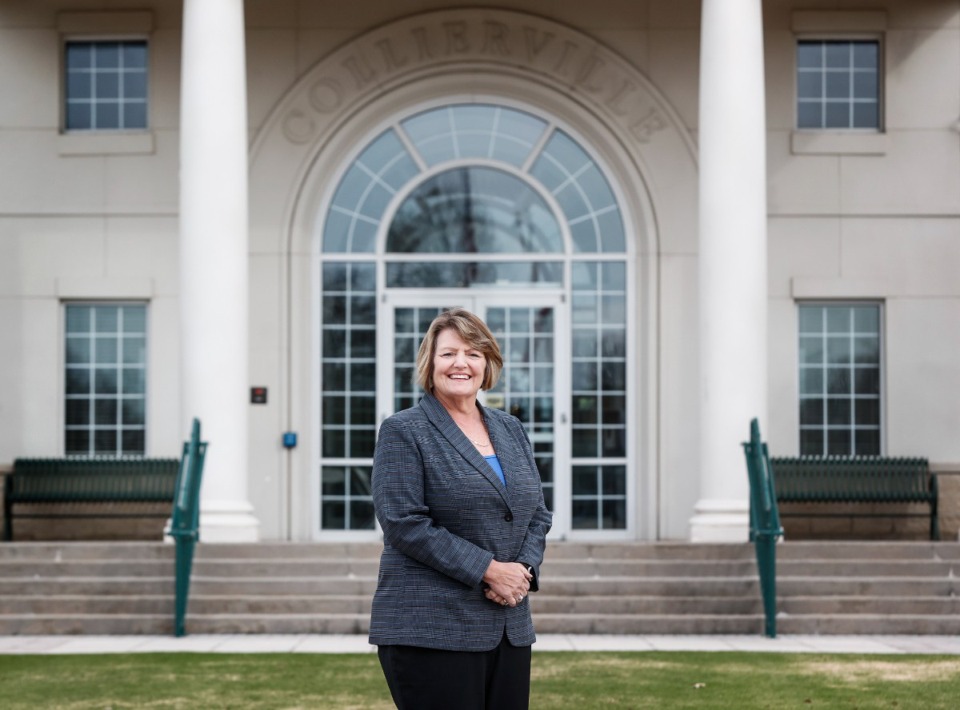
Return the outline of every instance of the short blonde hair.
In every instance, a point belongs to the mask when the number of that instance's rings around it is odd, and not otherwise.
[[[463,308],[453,308],[442,313],[433,320],[420,346],[417,357],[417,383],[427,392],[433,392],[434,361],[437,340],[441,332],[449,329],[455,331],[464,342],[484,355],[486,361],[484,377],[480,389],[488,390],[495,386],[500,376],[503,365],[503,360],[499,345],[489,328],[477,315]]]

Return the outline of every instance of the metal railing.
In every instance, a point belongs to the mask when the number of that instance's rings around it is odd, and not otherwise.
[[[767,446],[761,439],[758,420],[753,418],[750,425],[750,441],[743,443],[750,486],[750,539],[755,545],[765,619],[764,634],[771,638],[776,638],[776,542],[783,534],[778,511],[773,472],[770,463]]]
[[[200,420],[193,418],[190,439],[184,443],[183,452],[177,479],[176,489],[170,526],[166,533],[173,538],[176,546],[175,579],[175,606],[174,633],[177,638],[185,635],[185,623],[191,572],[195,546],[199,539],[199,494],[207,442],[200,442]]]

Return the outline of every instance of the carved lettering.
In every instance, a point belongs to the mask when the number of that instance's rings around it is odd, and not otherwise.
[[[655,133],[667,127],[666,121],[655,108],[651,108],[646,114],[631,123],[628,129],[637,141],[641,143],[648,143]]]
[[[485,54],[497,54],[501,56],[507,57],[511,55],[506,39],[508,32],[508,27],[503,23],[491,21],[484,22],[484,38],[481,52]]]
[[[309,100],[311,105],[320,113],[330,113],[336,111],[342,103],[343,97],[342,89],[337,81],[331,78],[318,80],[311,88],[309,92]]]
[[[308,142],[312,137],[316,129],[316,125],[312,118],[303,111],[299,109],[293,109],[285,118],[282,126],[282,130],[286,138],[291,142],[295,144],[302,144]]]
[[[375,45],[380,52],[387,70],[392,71],[401,68],[407,64],[409,60],[405,57],[397,57],[392,44],[389,38],[376,41]]]
[[[582,67],[575,81],[578,84],[588,91],[599,92],[602,90],[602,86],[590,82],[596,79],[596,72],[605,65],[605,62],[595,55],[591,55],[586,61]]]
[[[644,86],[627,66],[623,66],[600,45],[595,44],[573,31],[565,31],[547,22],[540,23],[533,19],[518,22],[494,13],[487,17],[472,15],[453,15],[455,19],[433,20],[407,25],[406,34],[388,30],[378,31],[354,43],[329,61],[337,67],[307,84],[303,101],[280,117],[278,127],[285,139],[297,145],[316,140],[324,121],[338,112],[360,92],[369,91],[388,77],[415,69],[433,66],[451,56],[486,60],[503,65],[525,63],[532,72],[552,76],[592,97],[610,118],[616,116],[620,125],[630,138],[640,144],[652,142],[659,132],[670,129],[669,117],[659,109],[656,99],[647,96]]]
[[[534,28],[525,25],[524,29],[525,45],[527,58],[530,63],[534,63],[547,46],[549,46],[554,38],[553,34],[549,32],[540,33]]]
[[[561,54],[553,68],[554,72],[560,74],[564,73],[571,55],[577,51],[579,47],[574,43],[568,40],[563,42],[563,48]]]
[[[433,55],[431,51],[426,30],[424,27],[417,27],[410,32],[412,33],[418,49],[418,59],[421,61],[432,59]]]
[[[366,64],[362,57],[360,58],[355,56],[347,59],[342,62],[342,66],[351,74],[356,84],[358,90],[365,88],[368,84],[373,82],[376,77],[376,72]]]
[[[627,113],[627,109],[622,104],[624,97],[637,89],[636,85],[627,79],[623,79],[621,84],[605,102],[605,105],[616,115],[623,115]]]
[[[469,51],[470,47],[467,37],[467,26],[465,22],[461,21],[443,23],[447,41],[446,50],[446,54],[461,54]]]

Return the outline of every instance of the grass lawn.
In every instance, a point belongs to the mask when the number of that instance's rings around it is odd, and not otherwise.
[[[533,657],[532,708],[547,710],[603,708],[720,708],[736,710],[758,708],[931,709],[960,707],[960,657],[919,655],[840,655],[679,652],[588,653],[582,652],[535,652]],[[352,709],[393,707],[375,654],[219,654],[181,653],[175,654],[0,656],[0,709],[226,708],[236,709],[307,708]]]

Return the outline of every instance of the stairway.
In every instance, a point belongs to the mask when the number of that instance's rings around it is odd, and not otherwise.
[[[785,634],[864,634],[955,635],[960,633],[960,545],[948,542],[834,542],[791,542],[778,545],[778,632]]]
[[[749,545],[699,545],[684,543],[551,543],[541,573],[542,591],[529,597],[539,633],[606,634],[761,634],[763,621],[753,548]],[[960,546],[952,543],[790,542],[778,546],[778,631],[782,634],[960,634]],[[380,544],[263,543],[251,545],[201,545],[197,548],[187,622],[187,633],[363,634],[368,627],[370,601],[375,587]],[[173,546],[157,543],[86,543],[50,542],[0,544],[0,634],[173,634]]]

